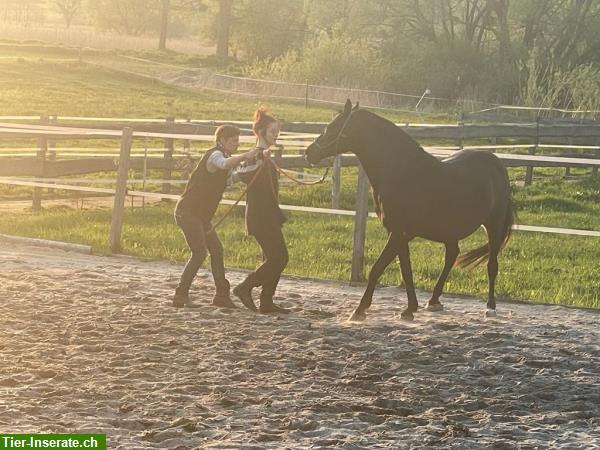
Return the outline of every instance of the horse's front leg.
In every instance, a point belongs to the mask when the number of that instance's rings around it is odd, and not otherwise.
[[[459,249],[458,242],[450,242],[445,244],[445,263],[442,271],[434,288],[431,299],[429,301],[426,309],[429,311],[443,311],[443,306],[439,300],[439,299],[442,294],[445,283],[459,253]]]
[[[413,313],[417,311],[418,307],[418,303],[413,282],[412,270],[411,265],[408,241],[407,239],[401,239],[398,245],[398,255],[400,263],[402,275],[404,280],[408,299],[408,306],[401,314],[401,318],[405,320],[413,320],[414,318]]]
[[[369,274],[367,287],[362,297],[359,305],[352,315],[349,320],[354,321],[363,321],[366,317],[366,311],[370,306],[372,302],[372,298],[377,282],[391,261],[395,258],[398,253],[398,243],[394,233],[390,233],[388,240],[384,248],[379,257],[371,269]]]

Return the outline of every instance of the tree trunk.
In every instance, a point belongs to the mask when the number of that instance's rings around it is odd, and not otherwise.
[[[224,58],[228,57],[231,16],[232,4],[233,0],[219,0],[218,28],[217,35],[217,40],[216,55]]]
[[[162,6],[160,24],[160,30],[159,47],[158,45],[159,50],[166,50],[166,45],[168,25],[168,19],[170,4],[169,6],[170,0],[162,0]]]

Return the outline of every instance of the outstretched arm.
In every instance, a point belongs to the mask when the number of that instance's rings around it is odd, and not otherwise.
[[[236,167],[243,162],[252,158],[255,157],[259,150],[258,149],[254,149],[247,152],[237,155],[226,158],[221,151],[217,151],[212,154],[209,159],[207,163],[207,168],[209,172],[213,173],[219,170],[230,170]]]
[[[236,167],[243,162],[250,159],[254,158],[261,149],[254,149],[249,151],[241,154],[229,157],[225,159],[224,169],[228,170],[232,169]]]

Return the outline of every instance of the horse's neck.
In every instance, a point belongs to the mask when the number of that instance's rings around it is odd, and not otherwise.
[[[366,132],[354,151],[362,165],[372,185],[376,188],[383,179],[386,168],[397,168],[398,166],[409,169],[429,160],[433,157],[426,152],[409,136],[403,131],[392,124],[373,115],[377,120],[370,120],[368,138]]]
[[[369,155],[368,148],[365,152],[357,151],[356,154],[372,186],[377,189],[382,179],[382,166],[377,157],[376,159],[373,154]]]

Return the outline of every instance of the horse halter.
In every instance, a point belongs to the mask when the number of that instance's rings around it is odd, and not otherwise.
[[[352,110],[348,116],[345,120],[337,136],[330,142],[325,145],[322,145],[318,142],[319,138],[324,137],[322,132],[319,137],[313,142],[313,145],[316,145],[321,151],[325,150],[335,144],[335,154],[337,154],[339,149],[339,143],[340,139],[348,137],[344,133],[349,122],[352,116],[357,110]]]

